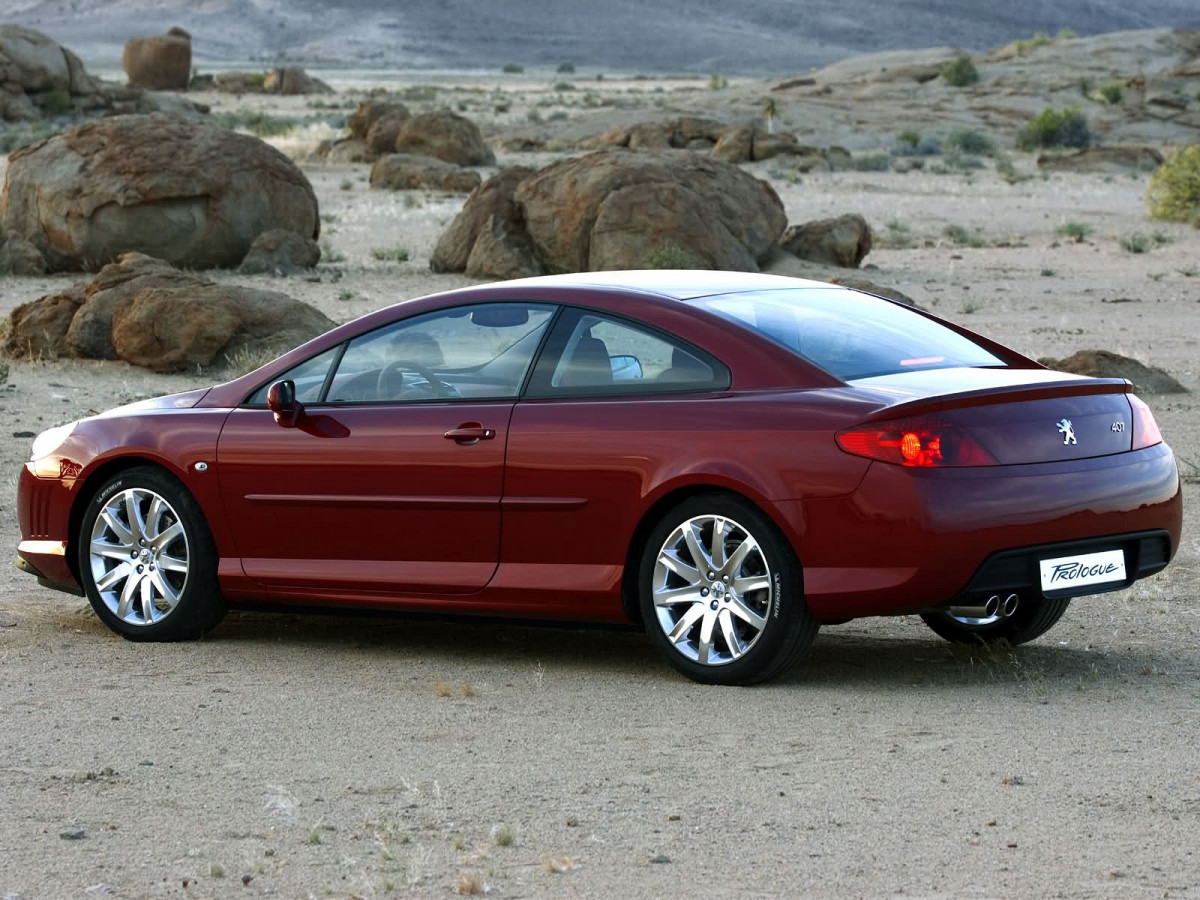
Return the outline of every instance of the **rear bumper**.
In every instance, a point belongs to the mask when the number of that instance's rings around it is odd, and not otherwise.
[[[796,542],[804,569],[805,591],[809,607],[818,618],[832,621],[860,616],[914,613],[944,606],[974,589],[976,577],[1036,584],[1028,570],[1029,559],[1045,558],[1045,548],[1085,541],[1108,547],[1123,546],[1142,533],[1159,533],[1158,551],[1147,546],[1143,568],[1141,543],[1129,550],[1139,554],[1126,583],[1080,592],[1094,593],[1122,587],[1165,566],[1178,547],[1182,520],[1182,500],[1175,459],[1166,444],[1131,453],[1054,464],[950,469],[918,469],[875,463],[850,497],[803,503],[798,513],[802,529]],[[1019,560],[1006,572],[997,560]],[[1163,558],[1149,565],[1153,553]]]

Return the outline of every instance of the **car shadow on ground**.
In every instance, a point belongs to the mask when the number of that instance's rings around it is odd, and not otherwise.
[[[937,686],[1015,686],[1036,697],[1067,688],[1080,690],[1097,683],[1126,683],[1196,676],[1195,666],[1154,646],[1100,649],[1055,638],[1052,634],[1020,648],[952,645],[932,635],[918,622],[864,620],[849,626],[826,628],[799,664],[776,680],[772,688]],[[318,648],[328,654],[340,647],[373,657],[418,654],[426,663],[458,666],[524,663],[584,677],[589,673],[687,683],[662,661],[646,636],[636,631],[458,619],[454,620],[384,616],[343,616],[234,611],[208,639],[228,646],[278,644]]]

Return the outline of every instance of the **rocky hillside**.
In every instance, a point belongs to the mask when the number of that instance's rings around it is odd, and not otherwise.
[[[469,0],[413,0],[400,4],[386,0],[180,0],[8,0],[4,20],[37,28],[76,51],[91,64],[116,64],[125,41],[132,35],[159,33],[176,24],[193,33],[198,61],[295,59],[304,62],[359,66],[489,68],[511,63],[550,67],[565,61],[591,67],[736,73],[801,72],[856,53],[944,44],[980,51],[1043,30],[1053,34],[1066,27],[1081,35],[1160,26],[1200,25],[1200,6],[1193,0],[1065,0],[1051,4],[1033,0],[895,0],[884,5],[870,0],[807,0],[802,13],[789,0],[669,0],[648,4],[640,0],[610,0],[592,5],[560,0],[508,0],[486,3]]]

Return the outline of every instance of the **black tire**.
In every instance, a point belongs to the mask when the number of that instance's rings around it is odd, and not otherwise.
[[[181,482],[164,470],[150,466],[141,466],[122,471],[106,481],[92,496],[83,515],[77,543],[81,581],[96,615],[111,629],[131,641],[172,641],[198,638],[221,622],[227,608],[217,580],[218,558],[210,531],[199,506]],[[145,529],[129,526],[129,502],[137,507],[139,519],[150,517]],[[99,529],[99,541],[110,550],[93,555],[93,538]],[[103,590],[97,585],[97,576],[103,582],[107,576],[115,579]],[[130,592],[124,615],[120,615],[127,585]],[[149,622],[143,607],[150,600]],[[181,574],[178,569],[181,558],[187,564]],[[142,580],[151,583],[142,593]],[[155,545],[159,540],[168,540],[160,548]],[[168,592],[178,598],[169,603]],[[97,522],[107,510],[107,519]],[[127,549],[132,559],[123,558]]]
[[[643,620],[652,640],[671,667],[699,683],[726,685],[761,683],[776,677],[792,667],[813,642],[820,627],[804,602],[801,567],[791,546],[770,519],[750,502],[729,494],[715,493],[694,496],[670,510],[649,533],[638,569],[638,592]],[[655,606],[655,591],[681,591],[680,596],[700,597],[691,577],[684,578],[668,566],[659,567],[661,551],[684,546],[681,528],[690,522],[709,519],[729,519],[721,551],[730,567],[728,587],[718,566],[714,571],[716,578],[710,581],[705,571],[697,574],[705,592],[703,601],[686,599],[670,606]],[[673,641],[667,633],[674,626],[684,626],[689,613],[709,618],[707,610],[712,609],[711,625],[698,618]],[[739,561],[734,560],[734,551],[748,536],[758,545]],[[710,663],[700,663],[701,632],[706,627],[711,629],[711,646],[704,651]],[[697,525],[711,559],[713,524]],[[730,643],[722,632],[726,620],[733,630],[732,639],[741,653],[730,652]],[[741,616],[761,613],[765,624],[759,629]],[[748,585],[744,595],[729,590],[734,580]],[[763,587],[749,588],[756,580],[765,583]]]
[[[1014,646],[1035,640],[1053,627],[1064,614],[1070,605],[1070,597],[1027,602],[1019,607],[1012,616],[984,624],[971,624],[957,620],[948,613],[939,611],[921,614],[922,619],[931,630],[948,641],[961,644],[987,645],[1004,642]]]

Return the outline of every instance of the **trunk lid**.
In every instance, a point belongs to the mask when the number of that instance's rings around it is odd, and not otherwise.
[[[943,423],[975,440],[1001,464],[1027,464],[1096,457],[1131,451],[1133,436],[1133,412],[1126,395],[1130,385],[1122,379],[1096,379],[1039,369],[953,368],[899,373],[849,381],[854,388],[872,393],[882,404],[866,421],[872,422],[914,417]]]

